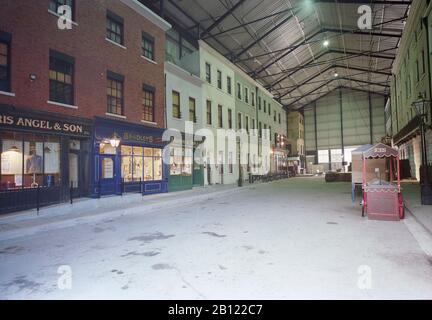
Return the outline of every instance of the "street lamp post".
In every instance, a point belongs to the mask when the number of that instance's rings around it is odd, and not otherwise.
[[[412,105],[419,119],[420,123],[421,146],[422,156],[422,169],[420,174],[422,178],[421,187],[421,201],[422,205],[432,205],[432,190],[429,179],[428,165],[427,154],[427,147],[426,142],[425,129],[426,125],[425,120],[427,117],[427,109],[430,105],[430,101],[424,99],[420,93],[418,99]]]

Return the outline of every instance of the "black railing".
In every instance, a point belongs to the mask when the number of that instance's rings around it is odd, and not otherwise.
[[[38,211],[41,207],[61,202],[61,186],[55,186],[45,187],[43,186],[36,186],[38,187],[26,188],[19,188],[3,190],[0,191],[0,213],[6,213],[25,210],[34,209]]]

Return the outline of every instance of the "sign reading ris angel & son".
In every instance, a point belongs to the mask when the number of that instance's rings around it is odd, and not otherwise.
[[[63,134],[88,137],[91,133],[91,129],[88,125],[81,123],[77,123],[65,121],[59,121],[54,119],[50,119],[46,117],[41,117],[11,114],[5,113],[0,112],[0,127],[5,127],[9,128],[26,130],[31,131],[41,131],[53,133]]]

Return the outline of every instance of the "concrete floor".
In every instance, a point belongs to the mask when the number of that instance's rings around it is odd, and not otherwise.
[[[137,299],[295,299],[300,298],[323,299],[355,299],[432,298],[432,258],[426,255],[404,222],[390,222],[370,221],[361,217],[360,206],[351,204],[350,183],[325,183],[322,178],[296,178],[267,184],[259,184],[245,187],[243,191],[187,205],[141,214],[137,213],[111,218],[102,217],[97,221],[0,242],[0,299],[92,298]]]

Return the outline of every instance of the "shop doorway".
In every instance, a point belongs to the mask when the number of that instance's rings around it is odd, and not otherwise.
[[[117,189],[115,170],[115,155],[101,155],[100,158],[100,195],[115,194]]]

